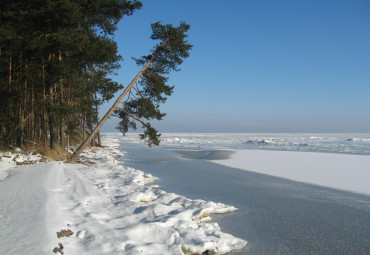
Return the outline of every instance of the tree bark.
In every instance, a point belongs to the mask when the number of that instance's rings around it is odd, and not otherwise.
[[[45,68],[45,63],[43,55],[41,61],[42,65],[42,99],[43,101],[41,115],[41,125],[40,130],[41,128],[40,141],[41,139],[43,143],[46,148],[47,134],[47,114],[45,105],[46,101],[46,95]]]
[[[9,73],[8,78],[9,88],[9,92],[10,92],[12,81],[12,57],[9,57]]]
[[[59,129],[59,142],[61,147],[64,148],[65,146],[65,125],[64,121],[65,121],[63,116],[61,116],[61,121]],[[63,82],[64,82],[63,78],[60,78],[59,81],[58,80],[60,90],[59,95],[59,103],[62,107],[64,103],[64,89]],[[62,55],[60,50],[58,56],[59,64],[61,64],[62,60]]]
[[[53,109],[49,111],[49,119],[50,137],[50,148],[52,149],[56,149],[58,146],[58,135],[55,116],[54,110]],[[54,104],[53,99],[53,89],[51,86],[49,89],[50,103],[52,108]]]
[[[99,121],[99,107],[97,102],[96,102],[95,106],[96,116],[95,115],[96,119],[95,120],[97,124]],[[100,146],[101,146],[101,139],[100,132],[98,129],[97,136],[97,145]],[[95,101],[97,101],[97,96],[97,92],[95,92]]]

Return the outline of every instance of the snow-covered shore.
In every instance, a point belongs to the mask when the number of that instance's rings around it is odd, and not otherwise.
[[[62,244],[64,254],[200,254],[207,251],[222,255],[235,249],[240,249],[247,245],[245,241],[222,232],[217,223],[211,221],[211,213],[224,213],[236,210],[233,206],[200,200],[191,200],[181,196],[158,189],[155,177],[138,170],[123,166],[117,159],[124,156],[118,149],[118,140],[105,138],[105,148],[94,148],[81,156],[93,164],[75,164],[59,162],[38,163],[32,165],[18,166],[9,153],[0,163],[0,173],[3,179],[0,183],[0,254],[51,254],[54,247],[59,247],[58,243]],[[56,233],[64,229],[73,231],[73,236],[57,238]]]
[[[356,155],[327,153],[305,152],[281,151],[253,150],[234,150],[229,159],[216,160],[212,162],[227,166],[259,173],[280,177],[296,181],[307,183],[370,195],[370,187],[369,183],[370,177],[370,155]]]

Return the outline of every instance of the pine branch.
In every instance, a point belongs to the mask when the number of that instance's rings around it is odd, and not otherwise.
[[[128,111],[125,109],[118,107],[115,108],[118,109],[122,111],[128,115],[135,120],[141,123],[142,124],[146,127],[147,127],[147,124],[141,120],[137,118]]]
[[[144,83],[148,84],[148,81],[141,75],[140,77],[143,81]]]
[[[138,99],[131,91],[130,89],[129,93],[128,98],[129,99],[131,95],[136,99]],[[127,100],[126,99],[126,101],[127,101]]]
[[[145,98],[138,89],[137,87],[133,86],[132,89],[133,87],[134,91],[135,89],[138,94],[139,95],[143,98]]]

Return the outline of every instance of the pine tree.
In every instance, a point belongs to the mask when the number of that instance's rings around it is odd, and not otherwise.
[[[110,99],[121,86],[107,77],[119,67],[120,57],[117,52],[117,45],[113,38],[113,34],[117,28],[118,21],[125,15],[130,15],[142,6],[141,2],[135,0],[131,1],[121,0],[74,0],[37,0],[33,1],[21,0],[4,0],[0,7],[0,137],[3,147],[16,145],[20,147],[26,144],[48,145],[52,148],[65,145],[66,139],[78,141],[92,131],[93,127],[97,122],[97,109],[102,102]]]
[[[77,157],[83,150],[113,112],[121,118],[119,128],[124,134],[131,128],[136,129],[136,125],[135,121],[141,123],[144,129],[144,133],[139,136],[146,141],[149,146],[155,145],[159,145],[160,139],[160,135],[156,129],[152,127],[149,121],[153,119],[161,120],[166,115],[159,110],[161,103],[165,102],[167,97],[171,95],[174,87],[167,84],[168,76],[171,71],[180,71],[178,67],[189,54],[189,50],[193,47],[186,40],[187,36],[186,32],[189,30],[190,26],[182,21],[177,28],[170,25],[163,25],[157,22],[152,25],[152,34],[151,39],[159,41],[152,51],[150,55],[144,56],[139,59],[135,59],[137,64],[143,67],[122,93],[89,136],[74,153],[72,157]]]

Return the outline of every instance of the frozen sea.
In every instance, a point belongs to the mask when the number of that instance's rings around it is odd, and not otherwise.
[[[129,134],[123,137],[117,134],[105,134],[109,136],[120,137],[122,151],[127,152],[123,163],[159,177],[159,185],[168,192],[173,192],[194,199],[204,199],[236,206],[239,211],[221,216],[214,215],[213,219],[219,223],[222,230],[248,241],[248,247],[232,254],[370,254],[370,195],[361,194],[304,183],[230,167],[217,163],[217,161],[229,158],[233,150],[256,150],[308,152],[370,156],[370,134],[163,134],[161,147],[150,149],[141,143],[137,134]]]
[[[175,147],[212,149],[243,149],[264,150],[287,151],[316,152],[354,154],[363,155],[370,155],[370,134],[283,134],[251,134],[247,133],[235,134],[176,134],[163,134],[161,145],[167,148]],[[138,142],[136,135],[130,135],[124,141]]]

